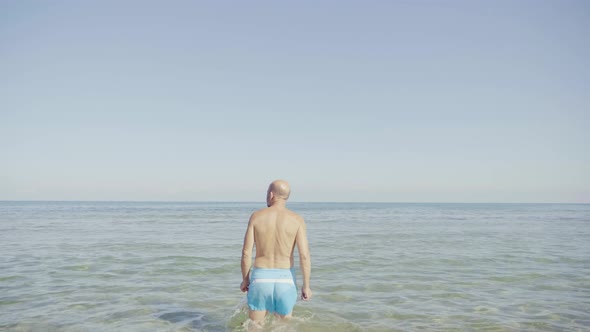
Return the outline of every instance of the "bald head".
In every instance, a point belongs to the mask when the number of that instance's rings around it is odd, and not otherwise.
[[[270,185],[268,189],[268,193],[272,193],[275,198],[286,200],[289,198],[290,192],[290,187],[287,181],[281,180],[274,180]]]

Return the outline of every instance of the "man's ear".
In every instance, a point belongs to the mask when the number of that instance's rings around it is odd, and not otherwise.
[[[269,200],[272,201],[274,197],[274,193],[271,191],[269,194]]]

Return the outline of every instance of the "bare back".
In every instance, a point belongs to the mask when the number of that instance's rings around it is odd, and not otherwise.
[[[296,213],[284,207],[269,207],[258,211],[253,214],[251,218],[251,224],[253,229],[254,241],[256,252],[254,266],[260,268],[289,268],[293,267],[293,254],[296,244],[298,232],[303,225],[303,219]]]

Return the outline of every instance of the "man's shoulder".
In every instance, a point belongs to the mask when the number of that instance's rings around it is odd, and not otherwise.
[[[257,210],[252,213],[250,219],[253,220],[262,216],[267,213],[268,209],[269,208],[263,208],[258,210]]]
[[[295,212],[296,211],[289,210],[289,212],[293,214],[295,216],[301,219],[303,219],[301,215]]]
[[[251,216],[251,220],[253,220],[263,218],[270,213],[275,213],[276,211],[272,212],[274,211],[270,208],[268,206],[267,208],[263,208],[253,212]],[[288,216],[299,221],[303,222],[303,217],[297,213],[289,209],[285,208],[283,211],[287,212]]]
[[[300,222],[303,222],[303,217],[297,213],[293,211],[292,210],[286,209],[288,212],[291,218],[295,219]]]

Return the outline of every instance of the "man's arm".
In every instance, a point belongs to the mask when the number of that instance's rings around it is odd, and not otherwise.
[[[241,261],[241,268],[243,279],[242,283],[240,287],[243,293],[248,290],[249,282],[249,275],[252,262],[252,254],[254,243],[254,232],[252,223],[254,215],[253,213],[250,218],[246,232],[244,238]]]
[[[301,219],[301,223],[296,236],[296,241],[299,254],[300,261],[300,265],[302,272],[303,276],[302,299],[305,300],[311,300],[312,294],[310,286],[311,262],[309,248],[306,231],[306,227],[305,223],[303,219]]]

